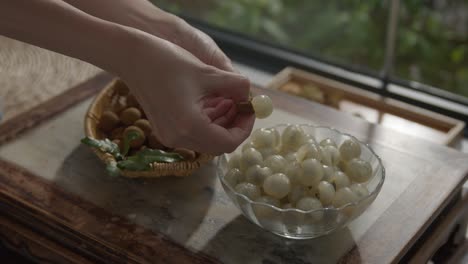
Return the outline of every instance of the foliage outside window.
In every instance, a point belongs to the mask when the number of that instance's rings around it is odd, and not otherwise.
[[[220,28],[244,34],[249,37],[275,45],[280,46],[354,69],[378,74],[384,65],[385,42],[390,4],[388,0],[347,1],[335,0],[324,1],[312,0],[236,0],[229,1],[215,0],[196,1],[177,0],[152,0],[156,4],[176,13],[182,13],[191,17],[202,20]],[[399,23],[393,70],[396,78],[420,82],[468,97],[468,2],[464,0],[400,0]]]

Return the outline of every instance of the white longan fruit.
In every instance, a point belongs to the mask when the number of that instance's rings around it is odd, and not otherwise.
[[[264,163],[263,162],[263,157],[261,153],[255,149],[253,148],[249,148],[245,150],[244,150],[241,157],[240,163],[240,167],[241,171],[244,171],[251,166]]]
[[[257,149],[262,155],[264,159],[265,159],[273,155],[276,155],[277,153],[277,149],[275,148],[260,148],[262,149]]]
[[[268,167],[275,173],[284,172],[287,164],[289,163],[280,155],[271,155],[264,160],[263,165],[263,166]]]
[[[360,157],[361,152],[361,148],[359,144],[356,140],[351,139],[347,139],[340,145],[339,149],[341,156],[342,159],[347,161],[356,158]]]
[[[228,171],[224,177],[225,181],[233,188],[235,188],[237,184],[238,184],[244,180],[244,177],[241,171],[237,168],[233,168]]]
[[[303,129],[298,125],[290,125],[286,127],[281,136],[282,147],[283,151],[294,151],[298,149],[305,141],[305,133]]]
[[[273,111],[273,105],[272,101],[269,96],[263,95],[258,95],[254,97],[253,97],[251,102],[257,118],[262,119],[267,117],[270,116]]]
[[[346,167],[346,173],[350,178],[352,180],[356,182],[361,183],[368,181],[371,178],[372,174],[372,168],[369,162],[359,159],[355,158],[348,162],[347,166]]]
[[[345,187],[336,191],[336,193],[333,201],[333,205],[335,208],[339,208],[349,203],[352,203],[358,201],[359,198],[358,197],[349,187]]]
[[[368,190],[364,185],[358,183],[354,183],[356,184],[352,184],[349,188],[359,197],[357,198],[362,198],[367,196],[369,195],[369,191]]]
[[[311,159],[311,158],[319,160],[321,160],[322,156],[321,157],[321,152],[320,148],[317,144],[313,143],[309,143],[302,145],[298,150],[296,155],[297,161],[299,161],[300,162],[306,159]]]
[[[304,143],[312,143],[316,144],[317,143],[315,137],[311,134],[307,134],[307,132],[304,136]]]
[[[288,199],[291,204],[296,204],[298,200],[308,195],[309,191],[306,187],[299,185],[297,185],[293,187],[288,195]]]
[[[332,184],[326,181],[321,181],[318,186],[317,188],[318,190],[318,197],[323,205],[328,205],[332,204],[335,194],[335,190]]]
[[[322,179],[324,174],[322,164],[316,159],[306,159],[301,163],[302,171],[300,179],[300,182],[305,186],[314,186],[318,184]]]
[[[251,183],[243,182],[236,185],[235,190],[238,193],[244,195],[250,199],[252,200],[256,200],[257,198],[261,196],[261,191],[258,186],[255,185]]]
[[[268,176],[272,175],[272,172],[270,168],[266,167],[262,167],[259,165],[253,165],[247,169],[245,173],[245,177],[246,181],[257,185],[262,186],[264,181]]]
[[[346,174],[341,171],[336,171],[334,175],[331,177],[330,182],[331,183],[334,185],[336,190],[338,190],[342,188],[347,187],[351,184],[351,182],[349,178]]]
[[[337,146],[335,142],[330,138],[327,138],[323,140],[319,143],[321,147],[329,146],[333,146],[333,147],[337,148]]]
[[[240,154],[235,153],[231,155],[228,161],[228,165],[227,163],[228,169],[239,168],[240,168],[240,162],[241,158]]]
[[[274,148],[278,145],[279,141],[278,135],[274,132],[277,130],[265,129],[267,128],[262,128],[254,131],[251,136],[251,141],[253,145],[256,149],[269,148]]]
[[[263,189],[265,193],[275,198],[280,199],[288,195],[289,191],[290,193],[291,185],[289,179],[287,176],[281,173],[276,173],[266,178],[263,184]]]
[[[304,197],[298,201],[296,205],[296,208],[301,210],[306,211],[318,209],[324,208],[323,207],[321,203],[318,199],[311,197]]]
[[[299,163],[295,161],[291,162],[290,162],[287,164],[284,172],[289,179],[292,185],[293,184],[300,184],[302,169]]]
[[[331,177],[334,175],[335,171],[334,167],[329,166],[325,165],[322,166],[324,174],[323,179],[323,180],[328,181],[330,181]]]
[[[256,149],[251,141],[248,141],[246,142],[242,145],[241,150],[242,153],[246,150],[250,148],[252,148]]]
[[[285,155],[284,156],[285,159],[289,162],[296,162],[297,160],[297,154],[296,152],[293,152],[289,153]]]
[[[326,146],[321,148],[322,163],[329,166],[335,166],[340,162],[341,156],[340,158],[340,153],[336,147],[332,146]]]

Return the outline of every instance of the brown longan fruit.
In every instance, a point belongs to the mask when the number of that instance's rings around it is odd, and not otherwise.
[[[124,139],[123,138],[123,132],[125,128],[126,127],[118,127],[111,131],[110,138],[113,140],[119,139],[118,140]]]
[[[161,143],[157,137],[151,134],[151,135],[148,136],[148,146],[152,149],[164,149],[164,145]]]
[[[124,110],[120,113],[120,120],[126,125],[130,125],[134,124],[137,120],[141,118],[141,111],[138,109],[134,107],[131,107]]]
[[[105,111],[101,116],[100,120],[99,121],[99,128],[105,132],[109,132],[110,131],[116,127],[120,121],[119,117],[114,112],[110,111]]]
[[[193,151],[188,149],[182,148],[176,148],[172,151],[179,154],[186,160],[192,160],[196,158],[196,153]]]
[[[122,80],[118,79],[115,83],[114,88],[118,95],[119,94],[121,96],[125,96],[129,94],[129,89],[128,87]]]
[[[137,139],[130,141],[130,147],[134,148],[138,148],[145,142],[146,138],[144,132],[139,128],[135,126],[130,126],[125,129],[123,134],[124,138],[127,138],[128,134],[133,131],[137,133],[138,133],[139,137]]]
[[[126,96],[126,103],[127,107],[140,107],[138,102],[135,96],[131,94],[128,94],[127,98]]]
[[[136,126],[143,130],[144,131],[146,136],[152,135],[151,134],[152,129],[150,124],[148,120],[144,119],[138,119],[134,124],[134,126]]]

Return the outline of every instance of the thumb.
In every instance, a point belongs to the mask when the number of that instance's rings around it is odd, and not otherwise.
[[[234,102],[238,102],[247,101],[249,97],[250,87],[250,81],[245,77],[239,74],[231,72],[227,72],[219,70],[217,74],[213,75],[210,77],[206,86],[208,94],[223,97],[228,99],[232,99]]]

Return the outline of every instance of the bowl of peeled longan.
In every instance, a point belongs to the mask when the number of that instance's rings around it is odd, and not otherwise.
[[[171,148],[164,146],[152,132],[152,128],[136,98],[132,95],[126,84],[121,79],[115,79],[97,95],[88,110],[85,117],[85,137],[81,142],[91,147],[94,152],[106,165],[107,172],[111,175],[119,175],[132,178],[148,178],[164,176],[186,176],[191,174],[203,164],[212,160],[213,156],[182,148]]]
[[[380,191],[385,179],[385,170],[380,158],[368,145],[349,135],[332,128],[303,124],[297,125],[285,124],[255,130],[247,141],[233,153],[224,155],[218,158],[217,174],[226,193],[247,219],[262,228],[280,236],[293,239],[308,239],[325,235],[345,226],[364,212],[372,203]]]

